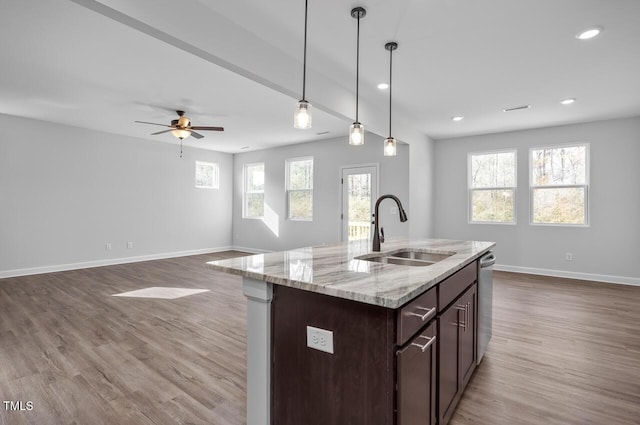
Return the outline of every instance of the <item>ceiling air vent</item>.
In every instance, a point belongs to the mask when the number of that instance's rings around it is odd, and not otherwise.
[[[504,108],[503,111],[506,112],[514,111],[518,110],[529,109],[530,107],[530,105],[523,105],[521,106],[514,107],[508,108]]]

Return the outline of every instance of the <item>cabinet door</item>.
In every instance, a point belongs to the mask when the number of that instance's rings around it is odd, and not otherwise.
[[[398,416],[397,425],[436,425],[436,410],[435,401],[437,329],[436,324],[434,320],[424,331],[420,333],[397,352],[397,377],[398,381],[397,396]]]
[[[439,424],[443,424],[447,423],[455,407],[454,401],[459,389],[458,345],[459,339],[458,335],[459,331],[459,319],[461,311],[453,305],[443,312],[438,321],[439,325],[438,334],[440,338],[439,345],[439,381],[438,385],[439,391]]]
[[[461,322],[459,334],[459,374],[461,381],[461,388],[464,388],[470,379],[476,365],[476,340],[477,338],[476,325],[477,287],[475,283],[455,304],[465,308],[459,313]]]

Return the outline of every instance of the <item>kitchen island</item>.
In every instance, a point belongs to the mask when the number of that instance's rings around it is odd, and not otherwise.
[[[419,240],[395,239],[383,244],[382,253],[372,252],[368,240],[248,256],[208,263],[209,268],[243,276],[243,291],[247,299],[247,421],[248,425],[267,424],[378,424],[447,423],[475,367],[476,351],[477,260],[494,246],[493,242],[457,241],[439,239]],[[431,255],[437,260],[425,262],[399,258],[410,254],[422,259]],[[395,259],[396,263],[388,263],[383,257]]]

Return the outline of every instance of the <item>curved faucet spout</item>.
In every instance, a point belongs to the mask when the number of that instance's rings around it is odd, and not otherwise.
[[[382,200],[389,198],[395,201],[398,207],[399,213],[399,218],[401,222],[406,222],[408,218],[406,213],[399,198],[394,195],[386,194],[379,197],[376,202],[374,212],[374,230],[373,245],[372,250],[379,252],[380,250],[380,243],[384,241],[384,239],[381,240],[379,228],[379,206]]]

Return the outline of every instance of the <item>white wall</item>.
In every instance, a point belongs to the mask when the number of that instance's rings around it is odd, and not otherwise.
[[[400,223],[397,214],[390,215],[390,207],[395,205],[392,201],[386,200],[382,202],[380,219],[387,237],[408,235],[410,223],[412,219],[409,198],[409,145],[398,144],[398,155],[394,157],[383,157],[383,138],[367,132],[365,146],[350,146],[345,137],[238,154],[234,157],[234,193],[233,244],[238,247],[274,251],[341,241],[341,206],[340,167],[350,165],[379,163],[379,195],[390,193],[399,197],[409,216],[409,223]],[[314,161],[314,217],[312,222],[286,220],[285,171],[286,159],[313,155]],[[242,219],[243,164],[265,162],[265,220]]]
[[[435,163],[435,145],[433,141],[425,136],[423,140],[413,141],[410,146],[410,196],[411,206],[410,213],[412,220],[410,220],[410,236],[415,239],[426,238],[431,237],[433,233],[434,219],[434,199],[435,177],[434,167]]]
[[[107,262],[123,258],[169,254],[228,247],[231,243],[232,175],[233,155],[191,148],[185,143],[184,158],[179,158],[179,147],[171,144],[121,136],[0,114],[0,127],[10,130],[0,133],[0,277],[52,269],[60,265]],[[194,188],[194,160],[201,160],[219,163],[221,187],[217,190]],[[112,243],[112,251],[105,251],[106,242]],[[128,241],[134,242],[133,249],[125,248]]]
[[[435,237],[497,241],[498,262],[504,269],[561,275],[640,284],[640,127],[640,117],[632,118],[443,140],[435,142],[436,181],[435,198]],[[529,226],[528,151],[530,147],[588,141],[591,155],[590,216],[590,227]],[[517,147],[518,160],[517,225],[469,224],[467,196],[467,154],[471,151],[494,150]],[[573,262],[565,261],[565,252],[573,252]]]

